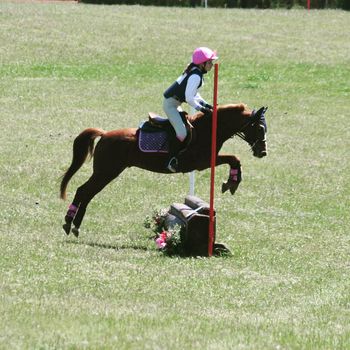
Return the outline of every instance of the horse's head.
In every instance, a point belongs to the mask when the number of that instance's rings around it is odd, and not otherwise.
[[[246,105],[241,103],[242,104],[229,104],[218,106],[217,133],[217,142],[221,145],[227,140],[235,135],[238,136],[244,140],[250,145],[255,157],[261,158],[267,155],[266,137],[267,127],[265,117],[265,113],[268,107],[263,107],[256,111],[251,111]],[[204,114],[200,112],[191,117],[190,121],[199,133],[202,129],[211,130],[211,114]]]
[[[248,142],[251,147],[254,156],[260,158],[265,157],[267,154],[266,136],[267,130],[267,126],[264,113],[265,114],[267,107],[262,107],[257,111],[253,111],[250,116],[241,129],[241,130],[236,134],[247,142]]]

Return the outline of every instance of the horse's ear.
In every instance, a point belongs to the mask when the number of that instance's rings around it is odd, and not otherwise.
[[[259,122],[259,124],[263,126],[265,130],[266,133],[267,131],[267,126],[265,118],[265,112],[267,111],[267,107],[262,107],[257,111],[253,110],[252,115],[251,113],[252,122],[253,124]]]
[[[265,112],[265,107],[261,107],[258,111],[253,110],[252,115],[253,122],[255,122],[259,121],[264,114]]]

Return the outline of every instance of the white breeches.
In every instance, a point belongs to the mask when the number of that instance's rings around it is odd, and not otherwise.
[[[187,135],[186,127],[185,126],[183,122],[179,113],[179,111],[182,111],[181,106],[181,102],[171,97],[169,98],[164,98],[163,103],[163,108],[165,113],[173,127],[176,133],[177,138],[182,142],[184,141]]]

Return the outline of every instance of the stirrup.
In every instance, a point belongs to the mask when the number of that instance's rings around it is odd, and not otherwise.
[[[170,172],[175,173],[177,172],[178,168],[178,159],[176,157],[172,157],[169,162],[167,166],[167,168]]]

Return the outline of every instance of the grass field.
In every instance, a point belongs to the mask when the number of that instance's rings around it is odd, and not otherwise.
[[[0,228],[0,349],[350,349],[350,252],[349,229],[350,168],[349,164],[350,136],[349,120],[350,100],[350,13],[339,11],[275,11],[167,8],[87,5],[72,3],[0,3]],[[231,248],[233,257],[185,259],[163,257],[157,250],[142,222],[152,211],[182,200],[188,191],[188,175],[160,175],[130,168],[95,198],[88,209],[79,239],[65,235],[61,227],[68,202],[62,202],[58,196],[60,177],[71,161],[72,141],[82,129],[93,126],[109,130],[138,124],[150,109],[161,113],[162,93],[188,63],[192,50],[201,45],[216,48],[220,56],[219,103],[244,102],[253,108],[267,105],[269,156],[261,160],[253,158],[246,144],[239,140],[230,140],[222,150],[241,156],[244,180],[234,196],[220,194],[221,182],[227,178],[228,168],[218,167],[216,174],[217,237]],[[196,174],[196,195],[209,201],[209,170]],[[69,185],[68,194],[70,201],[76,189],[91,174],[91,163],[84,166]],[[210,101],[212,94],[211,74],[200,92]]]

